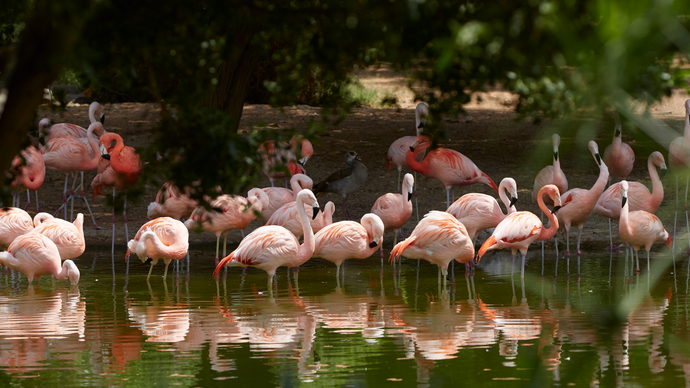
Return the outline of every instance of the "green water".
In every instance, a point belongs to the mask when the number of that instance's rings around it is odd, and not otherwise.
[[[571,277],[566,276],[566,262],[561,258],[556,271],[555,252],[547,250],[543,278],[540,249],[532,248],[524,279],[519,278],[519,267],[512,278],[509,252],[489,253],[471,276],[459,265],[446,292],[439,292],[436,266],[409,260],[393,268],[387,261],[382,267],[379,257],[345,263],[345,278],[338,288],[333,264],[316,259],[302,266],[297,274],[281,267],[272,297],[268,296],[265,272],[253,269],[231,268],[218,284],[212,279],[213,252],[191,251],[191,270],[171,265],[167,281],[162,280],[163,265],[156,266],[149,284],[145,281],[148,267],[137,260],[125,265],[123,251],[113,262],[108,251],[88,251],[76,261],[83,275],[78,287],[46,279],[31,287],[15,273],[0,274],[0,386],[206,386],[227,385],[260,387],[265,386],[501,386],[688,386],[690,379],[688,261],[677,261],[675,274],[669,253],[654,255],[650,273],[643,259],[640,274],[633,273],[624,253],[583,252],[579,281],[576,260],[570,262]]]

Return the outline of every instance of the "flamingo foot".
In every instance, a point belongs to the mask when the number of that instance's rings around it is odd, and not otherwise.
[[[100,225],[94,224],[94,228],[97,230],[104,230],[105,228],[98,226]]]
[[[622,245],[620,246],[613,245],[609,245],[605,250],[609,252],[618,252],[620,249]]]
[[[566,250],[566,258],[570,258],[570,251],[568,250]]]
[[[690,256],[690,248],[689,248],[683,252],[685,253],[685,254]]]
[[[30,204],[30,202],[27,202],[26,205],[25,205],[23,210],[25,210],[25,212],[28,208]]]

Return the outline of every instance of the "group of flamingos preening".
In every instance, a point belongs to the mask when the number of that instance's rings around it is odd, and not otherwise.
[[[165,183],[148,209],[149,220],[128,243],[127,259],[133,252],[144,262],[150,260],[149,278],[154,265],[161,259],[165,262],[165,279],[170,261],[188,258],[189,230],[201,230],[216,234],[216,265],[214,277],[226,266],[257,267],[267,272],[270,291],[276,269],[281,266],[298,267],[314,256],[336,263],[338,280],[342,263],[347,259],[370,257],[382,248],[384,232],[393,232],[395,242],[389,258],[393,262],[403,256],[436,264],[445,289],[448,266],[453,260],[472,268],[489,250],[511,249],[514,261],[517,250],[522,254],[522,277],[530,243],[552,239],[560,228],[566,233],[566,257],[570,257],[570,230],[574,225],[578,230],[576,250],[579,259],[581,230],[594,212],[610,220],[619,220],[620,239],[631,245],[636,255],[640,247],[646,248],[648,265],[652,243],[664,242],[671,248],[671,237],[654,213],[663,199],[663,189],[657,168],[663,173],[667,168],[662,153],[654,152],[648,157],[648,167],[653,187],[652,193],[643,183],[624,181],[632,170],[635,157],[632,148],[621,141],[621,126],[616,113],[613,141],[601,157],[597,143],[590,140],[589,149],[599,169],[598,179],[590,189],[576,188],[568,190],[568,182],[561,168],[559,150],[560,136],[553,134],[553,165],[545,167],[536,175],[532,197],[548,220],[548,228],[535,213],[516,210],[517,184],[513,178],[505,177],[498,186],[467,157],[457,151],[445,148],[429,149],[433,141],[423,133],[429,111],[421,102],[415,109],[417,135],[399,138],[389,147],[387,168],[398,167],[398,192],[381,195],[360,221],[332,222],[336,206],[330,201],[322,209],[315,194],[328,191],[343,196],[343,215],[352,218],[347,205],[347,195],[362,186],[367,178],[367,170],[354,150],[346,154],[347,167],[316,184],[307,176],[304,166],[315,151],[309,141],[296,135],[289,143],[267,141],[257,151],[273,187],[252,189],[247,196],[223,195],[209,200],[211,211],[190,198],[189,189],[181,190],[172,183]],[[79,190],[90,212],[84,189],[83,171],[99,170],[91,185],[95,195],[100,194],[104,185],[120,192],[136,182],[143,164],[132,147],[125,146],[121,137],[104,129],[104,114],[99,103],[93,103],[89,110],[90,125],[87,129],[71,124],[51,124],[47,118],[39,122],[39,136],[45,138],[45,145],[30,146],[13,160],[14,186],[26,186],[29,205],[29,190],[37,190],[43,181],[46,168],[64,173],[63,205],[54,216],[39,212],[37,196],[37,214],[33,219],[19,207],[18,193],[13,206],[0,209],[0,247],[8,251],[0,253],[0,261],[11,269],[19,270],[31,280],[46,273],[77,284],[80,272],[71,260],[84,252],[83,216],[80,212],[72,223],[55,217],[63,210],[66,220],[68,200],[73,213],[75,190]],[[444,183],[447,196],[447,211],[429,211],[417,224],[409,236],[403,236],[401,229],[412,215],[415,179],[409,172],[400,179],[403,166]],[[685,104],[685,133],[669,145],[669,163],[680,173],[690,165],[690,99]],[[505,214],[496,199],[486,194],[468,193],[450,203],[453,186],[463,186],[483,182],[496,192],[506,208]],[[237,248],[226,255],[227,235],[232,229],[245,229],[256,217],[265,224],[244,237]],[[480,231],[492,228],[493,232],[475,254],[475,243]],[[292,190],[273,186],[274,180],[287,177]],[[75,175],[69,197],[67,191],[69,174]],[[219,256],[220,238],[225,235],[223,254]],[[77,172],[81,172],[80,184],[76,187]],[[610,184],[615,176],[620,182]],[[94,227],[99,228],[92,213]],[[115,216],[113,212],[113,245]],[[406,238],[397,244],[397,237]]]

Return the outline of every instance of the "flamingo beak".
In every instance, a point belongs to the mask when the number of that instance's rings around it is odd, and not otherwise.
[[[623,196],[622,199],[622,208],[624,207],[627,201],[627,196]]]
[[[100,119],[101,124],[104,124],[105,120],[105,114],[103,114]]]
[[[306,156],[302,158],[297,162],[302,166],[304,166],[307,162],[309,158],[310,157]]]
[[[559,152],[557,151],[553,153],[554,160],[557,160],[555,161],[559,160]]]
[[[110,160],[111,158],[109,154],[102,154],[101,157],[106,160]]]
[[[667,169],[665,168],[661,168],[659,172],[660,178],[664,178],[667,172]]]
[[[557,205],[559,206],[555,206],[551,212],[553,214],[554,214],[563,206]]]
[[[601,158],[599,153],[595,153],[595,157],[598,165],[601,166]]]
[[[370,248],[374,248],[378,246],[378,243],[376,241],[372,241],[369,245]]]
[[[411,201],[412,197],[413,199],[413,194],[412,192],[408,192],[408,201]]]
[[[616,128],[615,132],[614,137],[620,137],[621,135],[621,130],[618,128]]]
[[[512,198],[511,196],[510,206],[508,207],[513,207],[514,205],[518,200],[518,198],[514,196]]]
[[[313,207],[313,213],[312,220],[314,220],[317,216],[320,209],[320,207],[316,206],[317,207]]]
[[[420,123],[417,128],[418,129],[423,129],[425,127],[425,123],[424,121],[420,121]]]

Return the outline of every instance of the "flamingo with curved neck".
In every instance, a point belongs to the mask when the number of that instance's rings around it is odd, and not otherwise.
[[[88,130],[76,124],[64,123],[58,123],[51,126],[51,121],[47,118],[44,119],[40,120],[38,125],[39,133],[39,137],[44,136],[46,142],[59,137],[70,136],[78,138],[85,138]],[[90,124],[91,123],[99,122],[104,125],[105,115],[103,112],[103,108],[99,103],[94,101],[90,104],[88,114]],[[102,126],[97,128],[94,133],[98,136],[101,136],[106,133],[105,129]]]
[[[56,244],[62,260],[77,258],[83,254],[85,250],[85,239],[83,231],[83,214],[79,213],[73,223],[61,219],[55,218],[51,215],[47,213],[38,213],[34,218],[33,222],[35,227],[30,233],[39,233],[44,235]]]
[[[17,186],[24,185],[27,191],[27,202],[24,208],[25,211],[30,204],[30,190],[35,191],[36,199],[36,205],[37,213],[39,212],[38,191],[44,182],[46,170],[42,155],[34,146],[30,146],[20,152],[21,157],[15,156],[12,165],[13,169],[17,168],[19,173],[11,186]],[[19,206],[19,199],[17,195],[17,202],[15,206]],[[22,158],[27,162],[22,166]]]
[[[148,257],[151,259],[151,266],[147,277],[147,281],[149,280],[153,266],[162,258],[165,264],[165,271],[163,279],[166,279],[168,266],[172,260],[180,260],[186,257],[189,245],[188,242],[189,236],[187,228],[180,221],[167,217],[160,217],[145,223],[139,230],[134,238],[128,242],[128,250],[125,257],[127,261],[132,251],[136,254],[142,262],[146,262]]]
[[[80,277],[80,272],[72,260],[66,260],[61,263],[60,256],[57,246],[47,237],[39,233],[29,233],[16,238],[9,247],[7,252],[0,252],[0,262],[11,269],[17,270],[26,275],[31,284],[35,276],[39,282],[42,275],[49,274],[55,276],[58,280],[63,281],[69,279],[72,285],[76,285]]]
[[[259,227],[242,240],[237,249],[224,258],[214,270],[213,276],[217,279],[221,269],[225,266],[252,266],[266,271],[268,275],[268,286],[269,292],[272,296],[272,284],[276,269],[281,266],[297,267],[310,259],[315,249],[315,242],[314,233],[304,208],[305,204],[314,207],[314,216],[319,212],[319,205],[314,194],[311,190],[302,190],[297,194],[296,207],[303,230],[304,242],[300,245],[298,240],[290,231],[283,227],[274,225]]]
[[[533,201],[537,202],[537,194],[542,187],[548,184],[554,184],[562,194],[568,190],[568,184],[567,179],[560,166],[560,152],[559,154],[560,137],[557,133],[552,135],[553,157],[553,162],[552,166],[546,166],[539,172],[535,178],[532,196]]]
[[[540,219],[532,213],[527,211],[521,211],[510,214],[504,220],[499,223],[491,237],[484,242],[478,253],[477,260],[479,261],[486,252],[490,250],[501,249],[511,249],[514,261],[516,253],[519,249],[522,255],[522,262],[521,277],[524,277],[524,267],[527,251],[530,244],[535,241],[540,241],[547,240],[555,235],[559,227],[558,218],[554,215],[562,205],[560,194],[558,188],[554,185],[545,185],[539,191],[537,197],[537,201],[540,208],[547,216],[550,222],[549,228],[545,228]],[[545,194],[549,196],[556,205],[552,211],[547,208],[543,198]]]
[[[291,177],[290,182],[291,190],[289,189],[277,187],[267,187],[262,190],[268,195],[269,203],[262,210],[260,219],[264,222],[271,218],[272,214],[279,208],[288,203],[295,202],[297,194],[303,189],[313,189],[313,180],[306,175],[302,174],[295,174]]]
[[[622,128],[618,113],[614,111],[613,115],[615,122],[614,134],[612,144],[607,147],[604,152],[603,157],[604,162],[610,170],[610,179],[616,177],[622,180],[626,178],[632,171],[635,159],[635,154],[630,145],[622,142]]]

